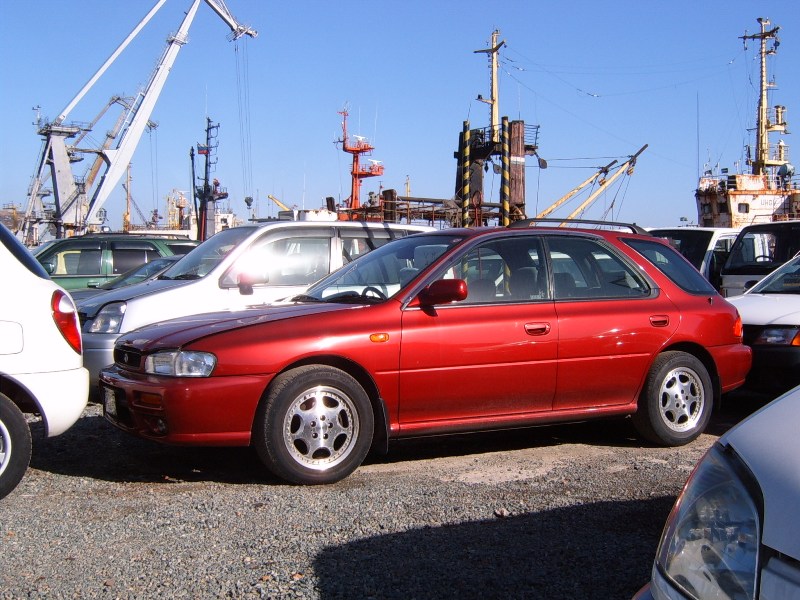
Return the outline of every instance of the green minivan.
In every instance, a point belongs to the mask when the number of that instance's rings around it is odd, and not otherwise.
[[[117,276],[135,267],[159,257],[186,254],[200,242],[178,235],[159,235],[112,233],[98,233],[55,240],[35,254],[37,260],[41,263],[52,279],[64,288],[68,290],[96,287]]]

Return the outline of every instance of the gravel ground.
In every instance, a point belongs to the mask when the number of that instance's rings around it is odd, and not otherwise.
[[[138,440],[110,427],[93,404],[75,426],[60,437],[36,440],[32,465],[19,487],[0,503],[0,598],[234,598],[405,599],[449,598],[628,599],[647,581],[661,528],[675,498],[696,461],[724,430],[762,402],[737,397],[714,419],[707,433],[690,445],[676,449],[650,447],[633,438],[627,422],[598,422],[497,433],[393,443],[388,456],[370,460],[345,481],[327,487],[299,487],[281,483],[265,471],[249,449],[175,448]]]

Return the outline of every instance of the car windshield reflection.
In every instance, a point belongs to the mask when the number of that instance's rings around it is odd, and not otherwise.
[[[424,270],[456,244],[464,238],[460,235],[418,234],[394,241],[365,255],[320,281],[303,294],[292,298],[295,302],[320,302],[373,304],[383,302],[395,295],[410,284]]]
[[[788,262],[756,284],[748,293],[759,294],[800,294],[800,257],[796,257]]]

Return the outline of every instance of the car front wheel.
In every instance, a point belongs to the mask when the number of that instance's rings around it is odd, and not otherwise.
[[[713,389],[708,371],[700,360],[688,353],[672,351],[661,354],[653,363],[640,398],[637,412],[633,416],[633,423],[640,435],[649,441],[668,446],[677,446],[685,444],[697,438],[704,430],[710,418],[713,401]]]
[[[368,453],[372,440],[374,425],[372,406],[366,393],[356,380],[342,370],[327,366],[317,365],[297,368],[278,376],[267,391],[258,408],[253,428],[253,443],[260,458],[274,474],[290,482],[301,484],[324,484],[336,482],[348,476],[359,466]]]
[[[29,465],[32,445],[30,429],[21,411],[6,395],[0,393],[0,500],[7,495],[18,485]]]

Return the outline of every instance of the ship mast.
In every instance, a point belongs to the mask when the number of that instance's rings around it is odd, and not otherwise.
[[[770,85],[767,79],[767,68],[766,61],[768,55],[774,55],[778,44],[777,33],[781,27],[777,26],[769,30],[766,28],[771,24],[768,19],[758,18],[762,32],[754,34],[741,36],[745,43],[749,40],[760,40],[760,92],[758,104],[757,129],[755,157],[752,163],[752,174],[757,175],[767,174],[767,166],[779,166],[785,162],[780,156],[778,161],[770,160],[769,132],[785,132],[785,123],[783,119],[783,107],[776,107],[776,115],[775,122],[770,121],[768,111],[768,89]],[[767,47],[767,40],[775,40],[771,48]]]
[[[352,155],[351,178],[351,196],[345,201],[346,209],[354,210],[361,207],[360,197],[361,181],[364,178],[384,175],[384,167],[380,162],[370,159],[371,165],[367,166],[360,163],[360,155],[370,155],[374,147],[361,136],[354,136],[355,142],[351,141],[348,136],[347,123],[348,111],[344,109],[338,113],[342,116],[342,137],[341,141],[343,151]]]

